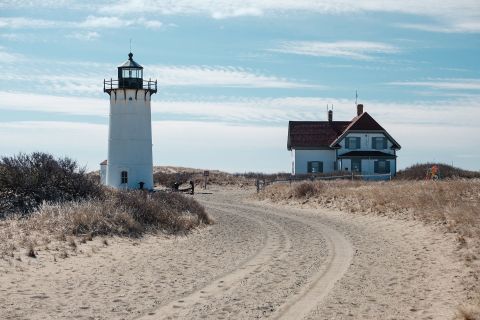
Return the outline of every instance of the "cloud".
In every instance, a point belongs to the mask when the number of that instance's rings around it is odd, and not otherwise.
[[[23,17],[0,17],[0,28],[10,28],[14,29],[27,28],[52,28],[57,26],[62,23],[52,20],[34,19]]]
[[[89,31],[85,32],[76,32],[68,35],[68,36],[66,37],[84,41],[91,41],[100,38],[100,34],[98,32],[92,31]]]
[[[64,63],[59,61],[29,59],[27,63],[18,66],[0,62],[3,71],[2,80],[11,82],[20,81],[24,84],[28,83],[31,89],[40,89],[44,92],[62,94],[101,94],[103,79],[115,75],[116,69],[115,65],[84,62],[69,61]],[[271,75],[262,74],[254,70],[232,66],[216,66],[194,65],[189,66],[175,65],[147,65],[144,77],[158,80],[159,86],[175,86],[237,88],[282,88],[286,89],[307,88],[323,89],[323,86]],[[84,40],[93,40],[99,37],[95,34],[79,32],[68,36]],[[51,74],[52,67],[57,67],[61,72],[57,74]],[[0,47],[0,57],[2,52]],[[10,53],[9,57],[13,58]]]
[[[351,100],[325,97],[248,98],[235,98],[215,97],[199,99],[193,98],[182,100],[173,100],[163,99],[159,96],[154,96],[152,100],[152,113],[154,119],[211,122],[231,123],[239,125],[246,124],[262,126],[284,126],[289,120],[305,120],[310,121],[327,119],[326,104],[334,104],[334,120],[351,120],[356,114],[356,110]],[[463,98],[425,102],[398,103],[372,100],[363,102],[367,111],[382,123],[417,125],[458,126],[467,127],[478,127],[477,120],[480,116],[480,109],[479,96],[463,97]],[[44,112],[55,114],[85,115],[96,116],[103,118],[107,117],[109,104],[108,95],[102,98],[64,97],[35,94],[0,92],[0,110],[17,110]]]
[[[0,61],[2,61],[4,63],[12,63],[16,62],[21,61],[24,59],[23,55],[18,54],[14,53],[7,52],[4,47],[0,46]]]
[[[48,95],[24,93],[16,93],[0,91],[0,110],[10,110],[17,111],[19,110],[65,114],[80,115],[108,116],[108,108],[109,104],[108,99],[103,100],[99,99],[71,97],[65,97]]]
[[[271,51],[302,55],[316,56],[331,57],[337,57],[360,60],[373,60],[376,55],[383,54],[397,53],[401,50],[396,47],[389,44],[377,42],[355,41],[322,42],[319,41],[284,41],[276,48],[269,50]]]
[[[144,18],[132,19],[125,19],[114,16],[94,16],[90,15],[83,21],[79,23],[74,23],[74,27],[86,28],[90,29],[113,28],[120,28],[132,26],[142,26],[153,29],[157,29],[163,26],[162,22],[155,20],[148,20]]]
[[[247,7],[243,8],[237,8],[230,10],[224,11],[220,11],[212,12],[211,14],[214,19],[223,19],[235,17],[248,16],[261,16],[263,15],[263,11],[261,9],[253,7]]]
[[[427,24],[421,24],[403,23],[395,24],[396,27],[407,29],[417,30],[429,32],[446,33],[476,33],[480,32],[480,22],[474,21],[468,22],[458,22],[454,24],[445,24],[441,25],[437,23]]]
[[[107,157],[108,126],[96,124],[77,122],[49,121],[20,121],[18,122],[0,122],[0,149],[3,156],[16,154],[20,152],[30,153],[36,151],[41,151],[53,154],[60,157],[68,156],[78,161],[81,166],[86,166],[90,170],[98,170],[98,164]]]
[[[151,29],[157,29],[163,26],[162,22],[157,20],[150,20],[142,17],[134,19],[126,19],[115,16],[99,16],[89,15],[82,21],[47,20],[39,19],[32,19],[24,17],[0,17],[0,28],[21,29],[55,28],[91,29],[114,28],[120,28],[142,26]]]
[[[428,87],[434,89],[459,90],[480,90],[480,79],[434,79],[427,81],[406,81],[388,82],[389,85],[403,86],[414,87]]]
[[[256,17],[277,14],[290,15],[297,12],[336,15],[370,12],[379,13],[396,13],[427,17],[431,19],[431,23],[410,24],[399,24],[398,27],[434,32],[457,32],[480,33],[480,7],[477,0],[424,0],[420,1],[416,0],[393,1],[375,0],[362,1],[354,0],[214,0],[167,0],[163,1],[145,0],[130,0],[114,3],[110,1],[81,2],[68,0],[58,1],[33,0],[29,1],[9,0],[0,2],[0,8],[10,9],[31,8],[45,8],[79,10],[104,14],[109,18],[113,15],[131,16],[186,15],[206,15],[216,19],[221,19],[241,17]],[[25,25],[42,27],[53,22],[42,20],[35,20],[30,22],[25,18],[19,18],[14,22],[17,27]],[[161,26],[158,22],[148,21],[143,26],[157,28]],[[0,27],[2,27],[2,20],[0,20]]]
[[[309,84],[274,76],[263,75],[251,70],[238,67],[208,66],[154,66],[148,66],[148,71],[152,74],[152,78],[158,79],[159,85],[168,86],[199,86],[222,87],[264,88],[320,88],[321,86]]]
[[[128,0],[117,4],[100,4],[100,12],[111,14],[129,15],[134,14],[189,15],[207,15],[217,19],[231,18],[245,16],[260,16],[270,14],[290,14],[294,12],[312,12],[322,14],[348,14],[360,12],[381,12],[398,13],[429,17],[440,27],[434,31],[447,30],[462,30],[468,32],[480,32],[480,7],[477,0],[446,0],[442,1],[432,0],[425,0],[421,1],[415,0],[395,1],[373,0],[366,1],[350,0],[221,0],[214,1],[192,0],[159,1],[145,0]]]

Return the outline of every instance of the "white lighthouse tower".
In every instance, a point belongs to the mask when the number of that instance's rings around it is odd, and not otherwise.
[[[128,53],[129,59],[118,67],[118,79],[104,80],[104,91],[110,95],[110,107],[108,153],[108,157],[106,169],[106,185],[120,189],[153,189],[152,131],[151,126],[151,95],[157,92],[157,81],[143,80],[143,67],[133,60],[133,53]]]

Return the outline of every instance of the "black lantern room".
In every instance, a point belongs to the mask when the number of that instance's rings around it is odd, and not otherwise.
[[[143,86],[143,67],[139,64],[133,60],[133,54],[130,52],[128,55],[129,59],[122,64],[118,68],[118,72],[119,88],[134,89],[141,89]]]
[[[123,65],[118,66],[118,80],[104,80],[104,91],[110,94],[112,90],[121,89],[140,89],[144,89],[152,93],[157,93],[157,81],[147,80],[143,80],[143,67],[139,64],[133,60],[133,53],[130,52],[128,55],[129,59],[122,64]]]

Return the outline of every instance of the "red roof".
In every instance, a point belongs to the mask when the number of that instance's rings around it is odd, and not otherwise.
[[[287,146],[288,150],[299,148],[309,149],[322,148],[335,148],[348,131],[382,131],[390,139],[397,149],[400,149],[400,145],[390,136],[386,130],[375,121],[367,112],[363,112],[361,115],[357,116],[350,121],[334,121],[330,122],[326,121],[290,121],[289,124]]]
[[[346,129],[345,131],[350,130],[362,130],[375,131],[377,130],[384,131],[383,127],[380,126],[367,112],[363,112],[362,114],[354,118]]]
[[[326,121],[289,121],[289,132],[287,146],[289,150],[292,148],[328,148],[331,143],[339,136],[343,133],[346,128],[350,123],[349,121],[334,121],[330,122]]]

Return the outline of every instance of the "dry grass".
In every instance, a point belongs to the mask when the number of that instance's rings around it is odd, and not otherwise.
[[[286,184],[276,184],[269,186],[257,196],[261,199],[268,199],[274,202],[280,202],[292,204],[305,203],[328,208],[333,208],[354,213],[369,213],[403,219],[411,219],[437,225],[447,231],[457,233],[459,255],[474,272],[475,283],[471,283],[469,288],[474,294],[480,297],[480,179],[455,179],[439,181],[410,181],[402,180],[383,182],[340,181],[324,181],[295,183],[290,186]],[[480,320],[480,302],[459,308],[457,319],[473,319]]]
[[[125,192],[112,191],[102,200],[86,200],[75,202],[67,202],[56,204],[42,204],[39,209],[28,216],[10,216],[0,221],[0,256],[12,256],[13,252],[21,248],[26,248],[29,256],[34,257],[36,247],[47,244],[54,239],[65,243],[68,250],[75,251],[78,245],[76,239],[80,243],[92,240],[94,236],[103,235],[108,236],[115,235],[120,236],[137,237],[147,232],[184,233],[203,224],[213,223],[202,206],[193,199],[177,194],[158,193],[150,194],[141,191]]]
[[[439,175],[441,179],[448,178],[468,178],[466,179],[480,178],[480,172],[476,171],[472,171],[466,170],[446,164],[436,163],[424,163],[420,164],[416,164],[397,172],[396,179],[411,180],[421,180],[425,179],[427,172],[432,166],[436,165],[439,169]]]
[[[209,170],[208,185],[223,186],[231,186],[243,188],[248,187],[254,187],[256,179],[264,179],[268,181],[272,181],[278,178],[286,179],[291,174],[281,173],[269,174],[249,172],[250,173],[229,173],[217,170]],[[172,187],[175,182],[186,183],[193,180],[196,186],[203,186],[204,182],[204,178],[203,174],[204,170],[200,169],[166,166],[156,166],[154,169],[154,183],[159,186]]]
[[[433,182],[429,181],[400,181],[382,182],[340,181],[324,181],[295,183],[291,186],[280,184],[270,185],[266,190],[259,194],[259,198],[267,198],[274,201],[281,201],[296,200],[300,202],[306,201],[351,212],[368,212],[400,218],[411,218],[427,222],[447,225],[449,231],[455,232],[466,238],[480,238],[480,179],[472,180],[454,180]]]

